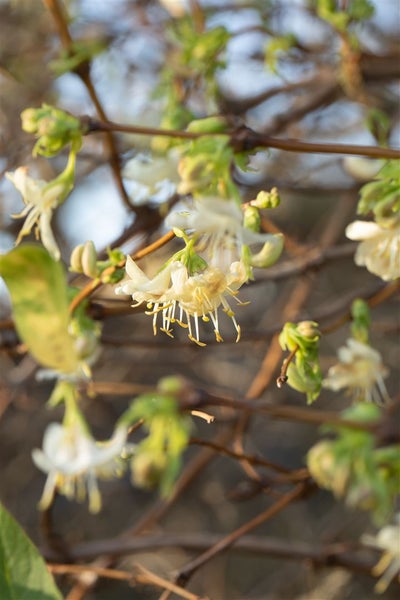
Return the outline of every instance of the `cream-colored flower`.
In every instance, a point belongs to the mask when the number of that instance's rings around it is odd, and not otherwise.
[[[398,222],[391,227],[383,227],[374,222],[355,221],[346,228],[346,236],[352,240],[361,241],[357,249],[355,256],[355,263],[359,266],[364,266],[372,273],[379,276],[385,281],[393,280],[400,277],[400,223]]]
[[[115,288],[116,295],[131,295],[137,306],[145,302],[153,305],[167,300],[167,293],[171,285],[171,276],[172,262],[165,266],[154,278],[150,279],[129,255],[127,256],[125,268],[128,278]]]
[[[352,338],[348,338],[346,346],[339,348],[338,353],[339,363],[331,367],[328,372],[328,377],[322,381],[323,387],[336,391],[347,388],[354,396],[356,400],[367,401],[374,401],[378,404],[389,399],[383,379],[388,375],[387,369],[383,366],[381,355],[371,347]]]
[[[398,517],[396,525],[388,525],[384,527],[374,536],[366,535],[362,536],[361,541],[366,545],[382,551],[382,555],[380,559],[373,569],[372,574],[380,578],[375,587],[376,593],[381,593],[385,592],[391,582],[397,576],[400,583],[400,520]]]
[[[24,223],[16,241],[17,245],[22,238],[30,233],[34,226],[36,238],[41,238],[42,242],[45,247],[55,260],[59,260],[60,256],[60,252],[52,231],[51,226],[52,213],[59,203],[60,196],[65,192],[65,185],[61,183],[54,184],[41,180],[36,180],[28,176],[28,169],[25,167],[19,167],[14,173],[6,172],[6,177],[10,180],[21,194],[25,205],[24,209],[12,217],[19,218],[26,217]]]
[[[43,449],[34,449],[32,453],[33,460],[38,468],[48,475],[40,503],[40,508],[45,509],[50,506],[56,490],[70,499],[75,498],[79,501],[83,500],[87,493],[89,500],[89,511],[98,512],[101,507],[101,498],[97,482],[97,477],[108,478],[118,474],[118,459],[121,455],[127,438],[127,429],[122,426],[116,429],[115,433],[109,441],[101,443],[94,440],[83,424],[77,420],[69,426],[56,423],[49,424],[44,435],[43,444]]]
[[[216,197],[205,197],[194,201],[194,206],[187,211],[173,212],[166,218],[166,225],[171,228],[177,228],[197,237],[196,249],[207,261],[210,265],[217,267],[224,271],[228,269],[230,264],[241,260],[244,246],[251,246],[255,244],[263,244],[269,247],[269,253],[274,247],[275,261],[278,258],[283,248],[282,236],[255,232],[243,226],[243,213],[239,205],[234,200],[226,200]],[[276,250],[277,244],[280,248],[278,253]]]
[[[177,184],[179,179],[177,171],[178,158],[172,150],[168,155],[162,156],[148,156],[144,154],[139,154],[127,162],[123,170],[123,176],[132,182],[128,188],[131,187],[130,194],[134,203],[138,204],[146,202],[151,196],[160,201],[171,197],[176,191]]]
[[[190,276],[185,266],[181,263],[177,263],[171,274],[172,280],[173,299],[171,307],[167,311],[165,329],[168,333],[169,323],[176,321],[180,325],[188,328],[188,338],[200,345],[205,345],[200,341],[199,328],[199,319],[206,322],[211,321],[214,328],[214,334],[217,341],[223,341],[219,329],[218,309],[222,305],[224,311],[234,324],[237,334],[237,342],[240,338],[240,327],[237,322],[233,311],[228,301],[227,296],[235,297],[238,290],[247,279],[246,269],[242,263],[238,261],[231,264],[227,275],[216,267],[208,267],[202,272]],[[179,307],[179,317],[176,319],[176,311]]]
[[[152,279],[148,278],[132,259],[128,257],[125,270],[130,278],[115,289],[116,294],[129,294],[136,303],[135,306],[145,302],[148,309],[147,314],[153,315],[153,331],[157,332],[158,316],[161,312],[162,320],[161,331],[172,337],[171,325],[175,323],[188,329],[188,337],[197,344],[204,345],[200,340],[199,319],[213,322],[215,336],[218,341],[222,340],[219,330],[218,309],[222,305],[224,311],[231,318],[237,332],[237,341],[240,336],[240,328],[236,321],[234,314],[227,300],[227,296],[236,296],[236,292],[247,279],[246,270],[242,262],[238,261],[231,264],[227,273],[216,267],[208,267],[202,272],[190,276],[186,267],[182,262],[176,261],[171,262]]]

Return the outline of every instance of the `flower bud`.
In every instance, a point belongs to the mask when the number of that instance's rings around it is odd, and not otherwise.
[[[264,268],[268,267],[274,264],[279,258],[283,250],[284,246],[284,238],[283,234],[276,234],[271,236],[270,240],[266,242],[260,252],[251,256],[251,264],[253,267]]]
[[[320,332],[318,328],[318,323],[311,321],[303,321],[298,323],[297,328],[298,333],[303,337],[313,340],[320,337]]]
[[[161,454],[147,451],[143,451],[133,457],[131,464],[131,475],[132,483],[140,488],[148,489],[152,489],[158,485],[166,466],[167,458]]]
[[[88,241],[84,244],[82,253],[81,258],[82,269],[83,273],[89,277],[95,278],[98,272],[97,267],[97,256],[95,248],[93,241]]]
[[[270,192],[264,191],[260,191],[257,196],[256,199],[251,202],[251,205],[260,209],[267,209],[276,208],[280,203],[280,198],[278,190],[276,187],[273,187]]]
[[[260,231],[261,220],[258,208],[254,206],[250,205],[245,208],[244,214],[244,227],[252,231],[256,232]]]
[[[69,270],[73,272],[79,273],[83,273],[81,261],[84,247],[84,246],[85,245],[81,244],[76,246],[73,250],[71,254],[70,261],[70,266]]]

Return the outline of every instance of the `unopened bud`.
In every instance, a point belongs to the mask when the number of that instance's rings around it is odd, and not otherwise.
[[[76,246],[73,250],[71,254],[70,261],[70,266],[69,270],[73,272],[79,273],[83,273],[81,261],[84,247],[84,246],[85,245],[81,244]]]
[[[306,338],[311,339],[320,338],[320,332],[318,328],[318,323],[311,321],[303,321],[297,324],[297,329],[300,335]]]
[[[278,190],[275,186],[270,192],[264,191],[260,191],[257,196],[255,200],[251,201],[251,205],[260,209],[267,209],[276,208],[280,203],[280,198]]]
[[[251,264],[253,267],[264,268],[268,267],[274,264],[279,258],[283,250],[284,246],[284,238],[283,234],[275,234],[271,235],[269,241],[266,242],[260,252],[251,256]]]
[[[89,277],[95,278],[97,275],[97,256],[94,244],[92,241],[87,241],[84,245],[82,254],[81,259],[82,269],[83,273]]]

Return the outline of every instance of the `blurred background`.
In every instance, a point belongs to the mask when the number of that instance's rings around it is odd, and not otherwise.
[[[360,42],[355,52],[361,83],[342,71],[352,63],[339,58],[343,40],[333,28],[319,17],[313,0],[210,1],[181,3],[134,0],[80,0],[65,2],[72,39],[91,41],[102,50],[90,60],[90,78],[109,121],[158,127],[169,107],[159,82],[166,78],[166,66],[176,64],[175,11],[201,23],[206,30],[223,25],[231,35],[215,75],[215,93],[208,94],[194,82],[187,102],[196,118],[223,113],[236,125],[244,125],[272,136],[317,142],[399,146],[400,5],[397,0],[374,1],[375,15],[351,30]],[[152,332],[151,319],[106,288],[95,296],[91,309],[103,320],[102,351],[93,371],[100,393],[85,399],[83,408],[97,438],[106,438],[133,396],[122,393],[120,383],[155,385],[162,376],[176,374],[213,393],[242,398],[249,397],[259,375],[267,382],[258,398],[278,405],[305,406],[304,397],[289,388],[277,389],[275,382],[282,360],[274,337],[286,321],[315,320],[325,327],[347,312],[354,297],[368,298],[382,288],[381,280],[353,264],[354,245],[346,240],[343,229],[355,217],[360,185],[373,176],[374,164],[350,162],[338,154],[308,154],[262,149],[251,156],[252,171],[235,170],[234,175],[245,201],[254,198],[260,189],[279,188],[281,205],[266,215],[265,228],[287,234],[284,256],[271,270],[256,272],[256,280],[241,289],[240,300],[251,303],[235,310],[243,335],[238,345],[228,318],[222,327],[225,344],[217,344],[205,330],[206,349],[191,345],[184,331],[175,331],[175,340]],[[184,455],[190,481],[171,503],[160,501],[157,492],[137,490],[127,477],[102,484],[103,509],[99,516],[88,515],[87,507],[57,498],[51,516],[53,533],[62,551],[99,540],[150,534],[169,539],[184,532],[199,542],[198,550],[177,543],[161,549],[150,548],[121,556],[117,563],[122,569],[137,562],[166,577],[206,547],[213,534],[226,535],[264,510],[283,492],[264,482],[260,487],[233,458],[205,452],[194,443]],[[0,0],[0,252],[11,250],[22,222],[10,216],[23,208],[20,196],[2,175],[26,164],[34,177],[49,180],[64,168],[65,154],[50,160],[32,157],[33,138],[20,129],[20,111],[49,102],[77,115],[97,115],[83,78],[72,72],[55,77],[54,64],[62,46],[54,19],[41,1]],[[11,323],[7,292],[0,281],[0,499],[49,557],[49,523],[37,510],[45,478],[32,464],[31,449],[40,447],[47,422],[62,419],[62,411],[45,409],[53,384],[35,379],[37,364],[21,352]],[[91,238],[100,254],[108,246],[118,246],[129,254],[166,232],[161,216],[180,199],[168,192],[148,195],[137,183],[123,177],[129,200],[124,202],[109,166],[109,148],[101,135],[87,136],[79,156],[76,187],[52,220],[66,265],[73,247]],[[237,548],[216,557],[194,576],[189,590],[213,600],[355,600],[376,598],[369,574],[338,568],[318,569],[309,558],[287,560],[278,553]],[[283,540],[286,548],[304,544],[308,549],[342,542],[356,548],[361,534],[372,529],[368,516],[343,506],[321,490],[287,508],[251,533],[260,540]],[[243,422],[243,449],[291,469],[305,467],[305,454],[321,434],[317,427],[258,415]],[[399,302],[393,297],[373,310],[372,341],[390,372],[385,384],[392,398],[399,394]],[[160,597],[160,591],[101,580],[73,598],[153,600]],[[218,409],[214,424],[194,422],[193,437],[208,440],[228,439],[237,424],[232,410]],[[122,168],[140,154],[151,155],[150,137],[122,134],[115,138]],[[324,374],[335,361],[336,350],[349,336],[347,323],[321,339],[321,364]],[[349,405],[349,398],[323,390],[316,407],[322,410],[340,410]],[[180,246],[176,240],[140,264],[155,271]],[[274,52],[271,43],[277,37],[292,36],[289,52]],[[397,598],[398,586],[392,585],[385,598]],[[60,584],[66,592],[74,583],[65,577]],[[148,212],[139,227],[138,218],[144,206]],[[320,261],[309,258],[318,250],[322,252]],[[344,0],[337,5],[345,11],[349,3]]]

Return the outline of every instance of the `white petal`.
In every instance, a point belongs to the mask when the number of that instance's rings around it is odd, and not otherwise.
[[[136,263],[130,256],[127,256],[125,269],[128,276],[133,280],[139,285],[149,282],[149,279]]]
[[[46,210],[41,213],[39,220],[39,228],[42,242],[44,246],[55,260],[58,261],[60,258],[60,251],[57,244],[52,231],[51,226],[51,211]]]
[[[347,226],[345,232],[347,237],[352,240],[361,240],[373,238],[382,233],[382,228],[374,222],[360,221],[355,221]]]

